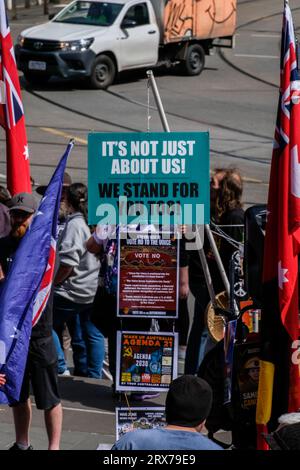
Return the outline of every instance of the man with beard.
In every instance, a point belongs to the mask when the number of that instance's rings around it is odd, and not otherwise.
[[[37,207],[37,202],[31,194],[27,193],[20,193],[13,197],[11,201],[11,206],[9,211],[11,227],[11,231],[6,237],[0,238],[0,265],[2,269],[2,278],[0,274],[0,280],[4,278],[4,274],[8,271],[13,255],[17,249],[21,239],[25,235],[26,231],[32,220],[35,211]]]
[[[10,450],[20,451],[33,449],[30,445],[29,434],[32,412],[29,394],[31,381],[37,409],[43,410],[49,442],[48,450],[59,450],[62,422],[62,410],[57,381],[57,355],[52,335],[52,294],[48,301],[42,316],[32,330],[27,361],[19,402],[12,405],[15,425],[16,441]],[[34,196],[28,193],[19,193],[13,197],[11,201],[10,214],[12,230],[8,236],[0,239],[0,283],[4,281],[19,245],[30,225],[37,207],[37,202]]]

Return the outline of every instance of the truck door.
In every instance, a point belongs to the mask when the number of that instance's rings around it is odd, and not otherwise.
[[[156,64],[158,59],[159,31],[154,16],[152,20],[150,20],[148,5],[145,3],[138,3],[128,9],[121,23],[120,46],[121,53],[120,58],[120,65],[122,69],[132,68],[140,66],[147,66]]]

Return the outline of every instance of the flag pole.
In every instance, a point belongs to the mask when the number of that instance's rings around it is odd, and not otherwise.
[[[213,236],[209,225],[205,223],[205,230],[212,250],[215,257],[218,268],[227,294],[229,299],[230,291],[230,285]],[[165,132],[170,132],[170,129],[163,106],[152,70],[148,70],[146,73],[150,83],[161,121]],[[211,301],[214,307],[216,306],[216,298],[209,269],[204,252],[203,248],[199,248],[199,254],[207,285]],[[200,236],[199,232],[197,226],[197,232],[198,236]]]

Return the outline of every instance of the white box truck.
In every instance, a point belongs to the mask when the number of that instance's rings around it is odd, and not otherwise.
[[[176,65],[184,73],[191,76],[200,74],[204,66],[206,56],[214,45],[232,47],[236,23],[236,0],[133,0],[91,1],[75,0],[46,23],[26,29],[19,35],[15,50],[18,68],[22,71],[29,82],[40,82],[48,80],[51,76],[56,75],[66,78],[87,77],[94,88],[104,89],[113,83],[117,73],[126,70],[142,68],[150,68],[160,65]]]

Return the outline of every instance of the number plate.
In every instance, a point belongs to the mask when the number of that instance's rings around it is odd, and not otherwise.
[[[29,61],[28,66],[28,67],[30,70],[34,70],[45,71],[46,69],[46,62],[38,61]]]

